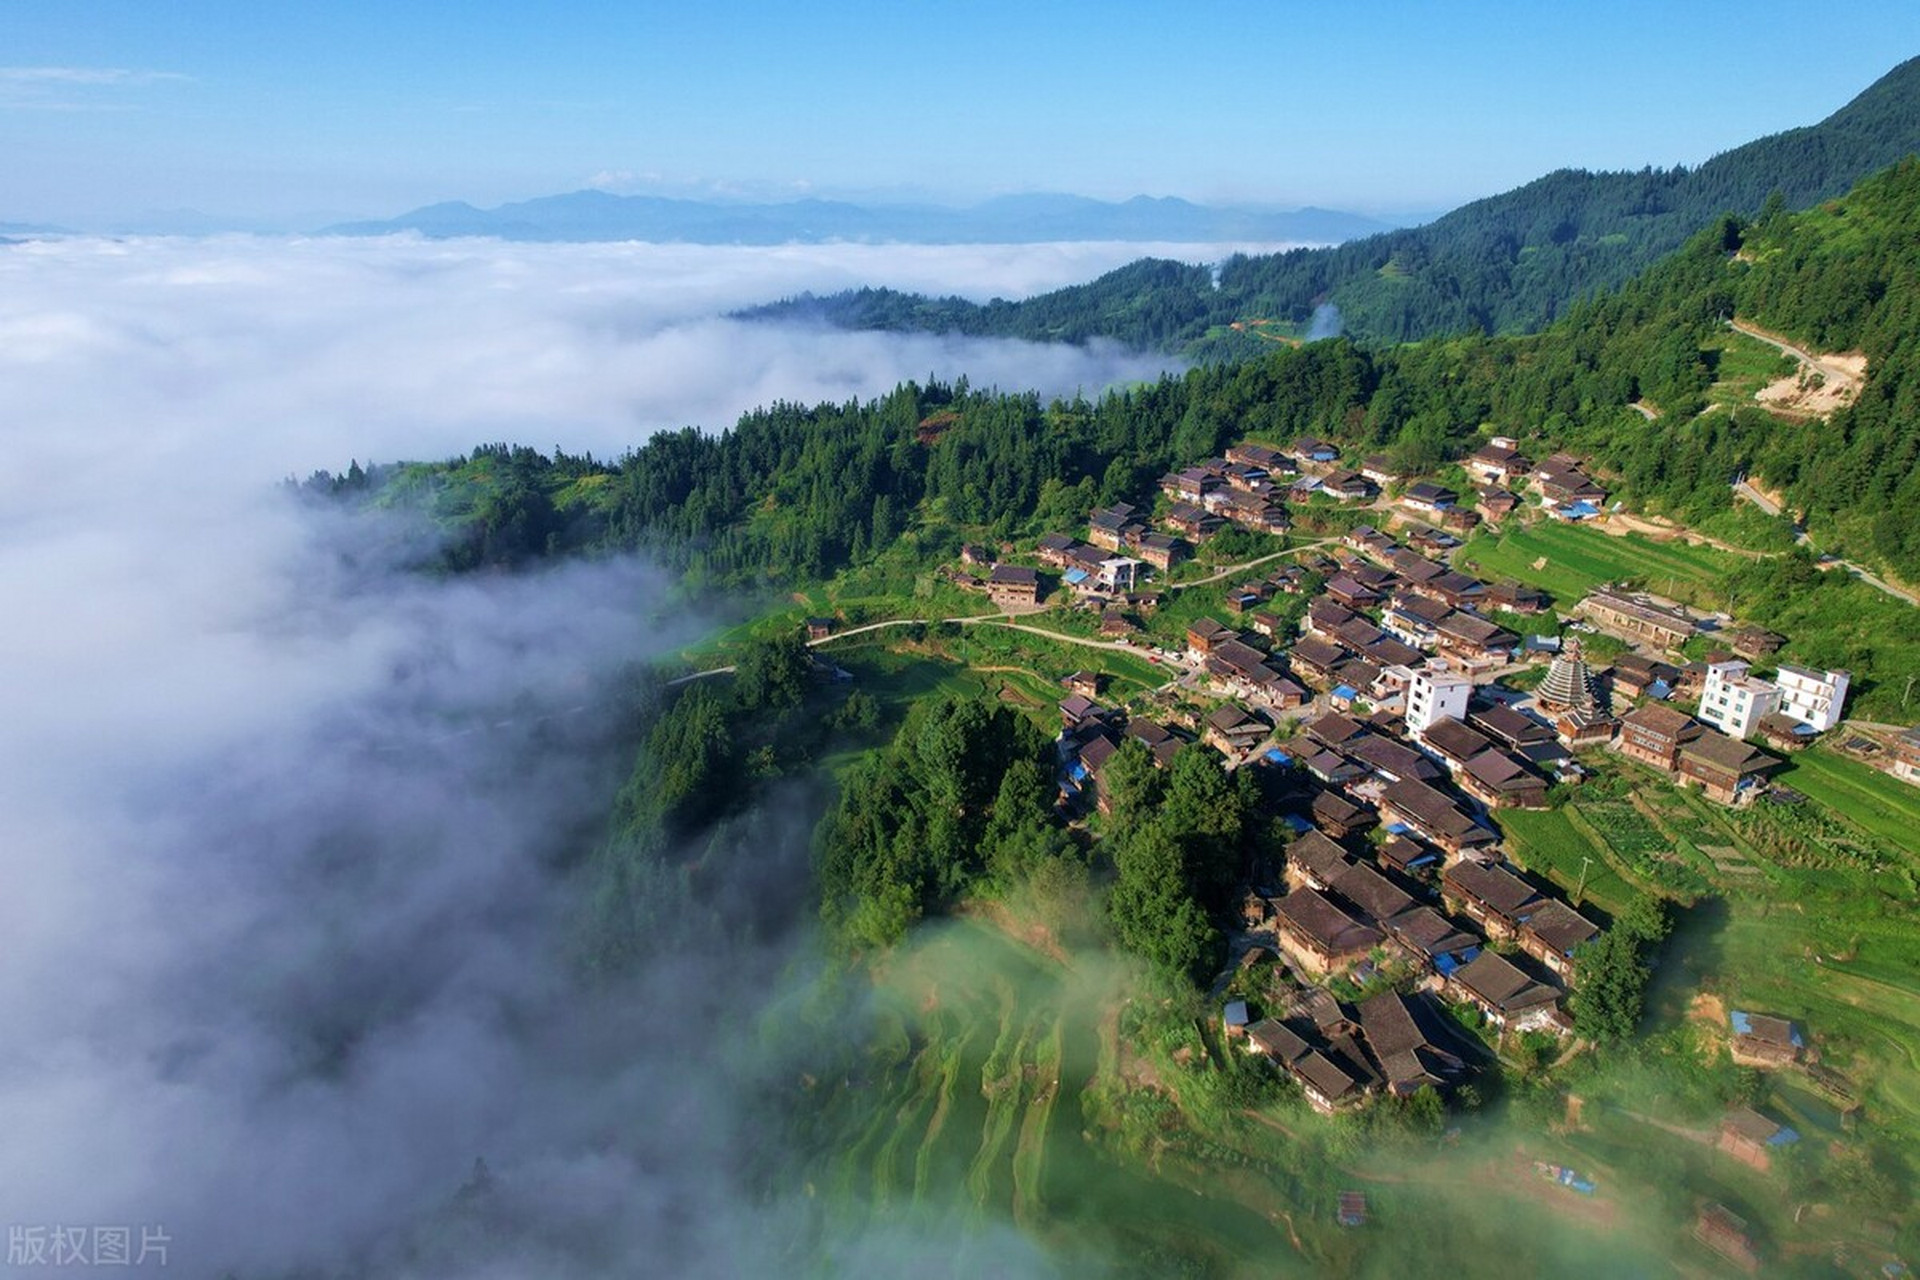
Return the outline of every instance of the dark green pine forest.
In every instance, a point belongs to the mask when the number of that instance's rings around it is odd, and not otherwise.
[[[1710,219],[1729,211],[1756,218],[1772,203],[1797,210],[1841,194],[1864,177],[1920,149],[1920,59],[1903,63],[1823,122],[1759,139],[1694,166],[1631,172],[1556,171],[1513,191],[1468,204],[1423,227],[1391,231],[1333,247],[1229,258],[1218,270],[1145,258],[1088,283],[1020,300],[977,304],[955,297],[934,299],[880,288],[792,299],[743,313],[764,318],[810,318],[849,328],[948,332],[1082,343],[1099,337],[1211,359],[1242,355],[1268,340],[1228,328],[1236,322],[1267,321],[1299,336],[1321,304],[1335,304],[1346,333],[1368,346],[1466,333],[1511,334],[1538,331],[1596,292],[1620,286],[1680,246]]]

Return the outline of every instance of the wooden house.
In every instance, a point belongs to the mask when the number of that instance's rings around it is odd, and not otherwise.
[[[1203,617],[1189,624],[1186,629],[1185,637],[1188,650],[1197,657],[1204,657],[1216,647],[1237,639],[1236,633],[1214,619]]]
[[[1326,1115],[1359,1102],[1366,1096],[1366,1088],[1353,1071],[1336,1063],[1328,1054],[1310,1044],[1303,1035],[1279,1020],[1267,1018],[1248,1026],[1247,1039],[1249,1051],[1263,1053],[1289,1074],[1301,1087],[1303,1095],[1316,1111]]]
[[[1603,630],[1631,641],[1647,641],[1669,650],[1678,650],[1699,628],[1689,615],[1646,598],[1610,590],[1599,590],[1589,595],[1576,606],[1574,612]]]
[[[1457,862],[1446,868],[1441,879],[1442,898],[1448,907],[1474,921],[1491,939],[1515,938],[1524,919],[1543,904],[1544,896],[1535,886],[1503,864],[1468,861]]]
[[[1125,731],[1126,736],[1140,741],[1146,746],[1156,765],[1162,768],[1168,767],[1177,753],[1186,745],[1185,741],[1173,733],[1168,727],[1151,720],[1135,716],[1129,722]]]
[[[1104,727],[1107,711],[1089,697],[1076,693],[1058,703],[1064,733],[1075,734],[1092,729]]]
[[[1319,975],[1342,971],[1366,959],[1369,953],[1383,941],[1383,934],[1334,903],[1330,897],[1315,888],[1299,888],[1274,901],[1275,931],[1282,950],[1305,971]]]
[[[1799,1141],[1799,1133],[1748,1107],[1737,1107],[1724,1117],[1716,1138],[1716,1147],[1758,1171],[1767,1173],[1771,1168],[1775,1154]]]
[[[1418,780],[1407,779],[1388,785],[1381,794],[1380,803],[1383,815],[1390,823],[1402,823],[1429,843],[1445,851],[1450,860],[1462,857],[1471,851],[1494,845],[1498,841],[1495,833],[1481,824],[1445,794]]]
[[[1412,484],[1405,490],[1400,499],[1401,505],[1409,510],[1432,517],[1453,506],[1458,502],[1459,496],[1455,491],[1431,482],[1422,481]]]
[[[1409,997],[1389,991],[1362,1002],[1355,1009],[1365,1042],[1380,1070],[1386,1091],[1403,1097],[1426,1087],[1444,1091],[1466,1074],[1467,1064],[1444,1045],[1438,1032],[1429,1030],[1441,1024],[1421,997]]]
[[[1670,774],[1676,770],[1681,748],[1705,732],[1705,728],[1683,712],[1659,703],[1651,703],[1637,708],[1621,717],[1614,744],[1623,755]]]
[[[1549,1030],[1559,1034],[1567,1029],[1557,1010],[1560,990],[1529,975],[1526,971],[1495,951],[1482,949],[1471,961],[1455,969],[1445,980],[1445,989],[1453,996],[1478,1008],[1490,1023],[1504,1031]]]
[[[1067,535],[1058,533],[1049,533],[1040,538],[1036,547],[1036,556],[1044,564],[1054,568],[1065,568],[1070,554],[1078,544],[1076,540]]]
[[[1532,463],[1512,448],[1488,444],[1475,451],[1462,461],[1462,466],[1476,479],[1488,484],[1501,485],[1509,484],[1527,475],[1532,469]]]
[[[1271,727],[1266,721],[1235,705],[1225,704],[1205,716],[1202,740],[1229,756],[1236,756],[1257,747],[1271,732]]]
[[[1676,766],[1677,775],[1683,783],[1697,784],[1708,798],[1723,804],[1734,805],[1745,803],[1757,795],[1765,775],[1781,764],[1777,758],[1745,742],[1704,727],[1701,733],[1680,746]]]
[[[1395,483],[1402,478],[1402,471],[1385,455],[1377,454],[1368,456],[1363,459],[1359,469],[1362,476],[1379,486],[1383,487]]]
[[[1430,906],[1417,906],[1386,921],[1383,926],[1388,935],[1411,960],[1428,970],[1444,976],[1454,968],[1472,959],[1484,942],[1483,938]]]
[[[1487,585],[1483,602],[1485,607],[1509,613],[1529,615],[1543,613],[1549,606],[1549,598],[1544,592],[1509,580],[1503,580]]]
[[[1313,822],[1321,830],[1336,838],[1347,838],[1358,834],[1375,825],[1377,818],[1371,809],[1355,803],[1334,790],[1321,790],[1311,800],[1309,810]]]
[[[1440,854],[1403,834],[1396,834],[1391,836],[1374,850],[1375,857],[1382,866],[1388,867],[1404,876],[1425,877],[1443,860]]]
[[[1356,472],[1345,470],[1334,470],[1321,479],[1320,490],[1342,501],[1362,501],[1372,498],[1378,492],[1373,483]]]
[[[1003,608],[1035,605],[1038,600],[1040,584],[1037,570],[1028,567],[996,564],[986,579],[986,592],[995,605]]]
[[[1498,523],[1518,509],[1521,503],[1516,495],[1504,489],[1482,487],[1475,490],[1476,507],[1490,523]]]
[[[1804,1039],[1795,1024],[1786,1019],[1739,1010],[1729,1012],[1731,1035],[1729,1047],[1732,1058],[1738,1065],[1773,1068],[1791,1065],[1801,1060],[1805,1051]]]
[[[1270,472],[1288,467],[1291,463],[1282,452],[1269,446],[1251,441],[1243,441],[1229,447],[1226,451],[1227,461],[1246,466],[1258,467]]]
[[[1350,862],[1333,873],[1330,887],[1344,902],[1355,908],[1360,918],[1373,923],[1382,924],[1420,905],[1415,898],[1379,872],[1362,863]]]
[[[1494,748],[1490,739],[1461,720],[1442,718],[1427,725],[1421,732],[1421,741],[1425,748],[1439,759],[1449,772],[1457,776],[1463,771],[1470,760]]]
[[[1187,559],[1191,552],[1190,545],[1181,539],[1164,534],[1146,533],[1141,535],[1130,544],[1140,559],[1161,570],[1170,570],[1173,565]]]
[[[1163,476],[1160,484],[1161,490],[1173,501],[1197,504],[1202,502],[1207,494],[1214,492],[1225,485],[1225,480],[1219,475],[1206,468],[1195,467]]]
[[[1072,692],[1090,698],[1097,697],[1102,691],[1105,677],[1096,672],[1081,670],[1073,673],[1062,679],[1061,684]]]
[[[1346,849],[1319,831],[1310,831],[1291,842],[1286,849],[1286,882],[1293,888],[1315,888],[1323,891],[1331,889],[1343,871],[1353,864],[1353,859]]]
[[[1578,950],[1600,934],[1599,928],[1573,908],[1556,898],[1547,898],[1531,908],[1520,922],[1517,939],[1521,949],[1538,960],[1563,981],[1570,978],[1576,966]]]
[[[1460,789],[1489,808],[1541,808],[1547,805],[1547,779],[1533,770],[1525,760],[1498,748],[1482,752],[1470,759],[1456,777]]]

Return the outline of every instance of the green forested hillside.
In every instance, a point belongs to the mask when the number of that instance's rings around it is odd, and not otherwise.
[[[1303,332],[1317,305],[1335,303],[1348,333],[1364,343],[1388,343],[1463,332],[1515,333],[1539,330],[1584,295],[1620,284],[1676,248],[1709,219],[1729,211],[1756,217],[1772,195],[1793,210],[1839,194],[1867,175],[1920,148],[1920,59],[1901,64],[1824,122],[1753,141],[1695,167],[1602,173],[1563,169],[1507,193],[1467,205],[1424,227],[1393,231],[1330,248],[1231,258],[1220,269],[1217,286],[1208,270],[1146,259],[1085,284],[1017,302],[974,303],[865,289],[823,299],[801,298],[747,313],[759,316],[814,316],[844,327],[936,331],[1080,342],[1097,336],[1203,356],[1247,353],[1261,341],[1224,327],[1239,321],[1266,320]]]
[[[910,533],[931,556],[969,535],[1004,536],[1076,524],[1093,504],[1137,496],[1167,466],[1204,457],[1247,433],[1285,441],[1307,431],[1355,448],[1393,452],[1410,471],[1429,470],[1473,448],[1486,427],[1524,438],[1533,452],[1568,446],[1597,457],[1628,503],[1698,524],[1729,508],[1729,481],[1748,472],[1781,489],[1827,545],[1920,578],[1920,407],[1914,365],[1920,358],[1920,164],[1908,161],[1866,182],[1849,197],[1798,215],[1774,210],[1756,224],[1725,217],[1626,287],[1579,304],[1542,334],[1520,338],[1467,337],[1368,352],[1342,339],[1290,347],[1090,401],[1043,403],[1034,395],[983,394],[961,384],[905,385],[876,401],[807,407],[782,403],[747,414],[728,432],[664,432],[614,463],[495,444],[449,464],[418,464],[315,478],[309,486],[430,511],[457,534],[443,554],[449,568],[514,561],[582,547],[645,547],[700,583],[795,582],[864,561]],[[1860,398],[1828,419],[1780,417],[1739,396],[1702,414],[1727,359],[1725,320],[1735,314],[1817,346],[1862,349],[1870,366]]]

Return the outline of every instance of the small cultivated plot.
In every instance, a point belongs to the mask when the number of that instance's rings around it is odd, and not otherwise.
[[[1503,811],[1496,818],[1507,837],[1515,859],[1526,869],[1549,878],[1570,897],[1584,884],[1583,900],[1594,903],[1611,915],[1618,915],[1644,894],[1615,871],[1604,847],[1577,828],[1565,808]]]
[[[1546,589],[1565,610],[1603,583],[1633,580],[1662,595],[1706,605],[1725,605],[1720,583],[1745,560],[1724,551],[1678,541],[1664,542],[1636,533],[1614,536],[1574,524],[1549,522],[1513,529],[1497,538],[1483,534],[1472,539],[1454,555],[1458,566],[1488,579],[1511,578]]]

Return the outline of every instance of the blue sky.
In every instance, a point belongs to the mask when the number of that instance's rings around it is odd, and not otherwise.
[[[174,207],[294,219],[314,214],[386,214],[442,198],[488,204],[593,185],[676,194],[899,196],[958,202],[1010,191],[1065,190],[1112,198],[1139,193],[1378,210],[1435,210],[1513,186],[1554,167],[1693,163],[1757,135],[1819,119],[1920,47],[1920,5],[1864,2],[1834,12],[1770,0],[1701,4],[1381,3],[1360,4],[950,3],[408,3],[337,0],[322,4],[65,0],[0,8],[0,220],[115,217]]]

